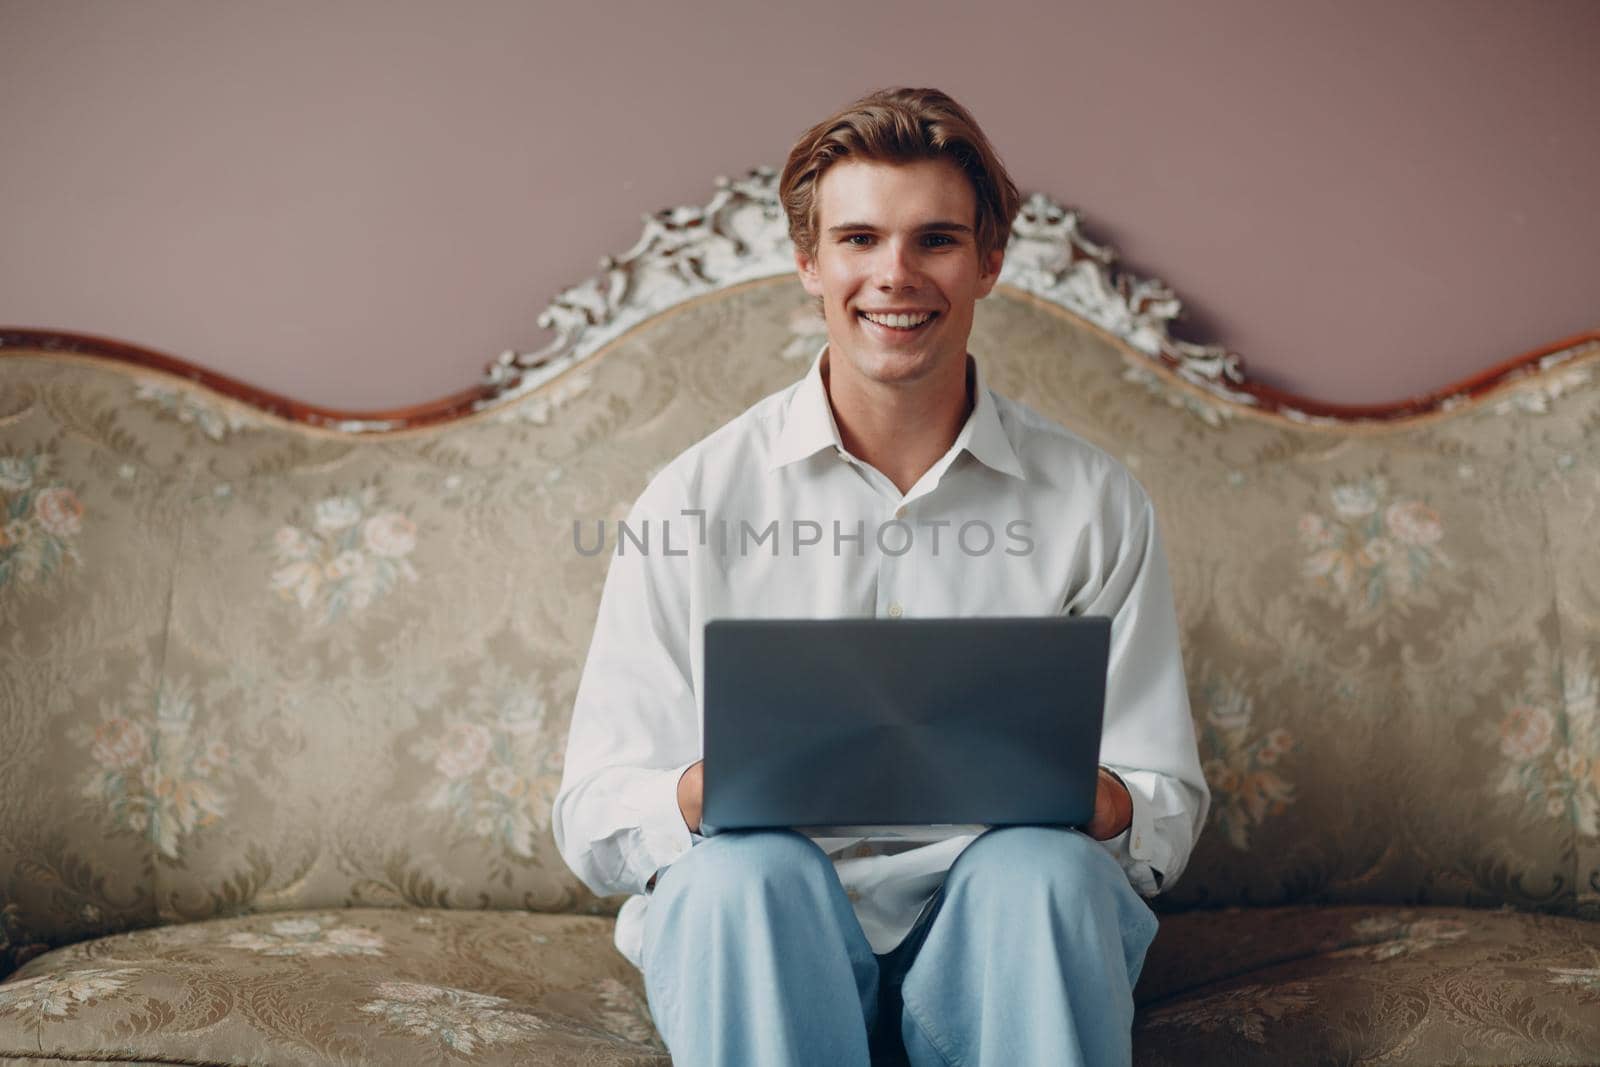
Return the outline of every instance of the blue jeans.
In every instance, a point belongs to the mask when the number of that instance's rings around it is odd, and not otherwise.
[[[730,1065],[858,1067],[904,1063],[917,1067],[1018,1067],[1022,1065],[1110,1065],[1131,1063],[1132,991],[1158,921],[1105,849],[1078,831],[1038,827],[1012,827],[987,831],[957,858],[941,889],[902,944],[885,956],[874,956],[828,858],[812,841],[793,831],[728,832],[698,844],[659,876],[645,920],[644,975],[650,1009],[676,1063],[693,1067]]]

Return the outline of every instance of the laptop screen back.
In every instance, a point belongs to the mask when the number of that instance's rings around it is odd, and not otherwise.
[[[1085,825],[1092,818],[1111,622],[1094,616],[1046,618],[714,620],[704,628],[704,832],[739,828],[959,824]]]

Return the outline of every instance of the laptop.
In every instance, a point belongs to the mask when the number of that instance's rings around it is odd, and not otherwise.
[[[1104,617],[989,618],[720,619],[707,622],[704,632],[703,797],[702,834],[745,828],[786,827],[838,833],[877,834],[889,828],[1019,824],[1084,826],[1093,816],[1111,623]]]

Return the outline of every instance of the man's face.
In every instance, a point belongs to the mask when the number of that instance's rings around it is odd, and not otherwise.
[[[817,186],[818,244],[814,257],[797,251],[796,260],[806,292],[823,299],[829,346],[830,384],[847,375],[884,384],[908,384],[929,380],[965,381],[965,357],[975,301],[989,293],[999,273],[1004,253],[995,250],[980,262],[975,236],[976,196],[965,174],[948,159],[899,164],[847,160],[828,168]],[[885,321],[883,315],[910,316]]]

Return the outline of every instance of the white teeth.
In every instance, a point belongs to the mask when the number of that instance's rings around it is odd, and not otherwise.
[[[876,323],[887,327],[905,329],[924,324],[934,315],[929,312],[915,315],[907,314],[883,314],[863,313],[864,317]]]

